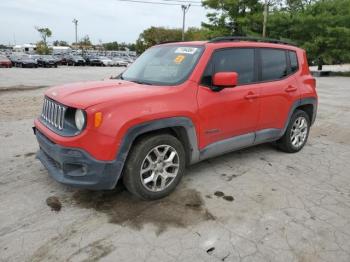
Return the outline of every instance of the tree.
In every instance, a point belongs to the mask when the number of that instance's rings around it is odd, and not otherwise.
[[[53,46],[69,46],[69,45],[66,41],[62,41],[56,40],[53,42]]]
[[[135,50],[139,54],[141,53],[151,46],[165,42],[177,41],[181,41],[182,37],[182,29],[178,28],[151,27],[142,32],[137,40],[135,45],[128,47],[131,50]],[[209,38],[210,32],[207,28],[200,28],[190,27],[185,33],[185,40],[188,41],[201,40],[205,40]]]
[[[163,42],[174,41],[180,41],[182,36],[182,30],[180,29],[172,29],[161,27],[150,27],[142,32],[137,40],[136,45],[136,52],[141,53],[148,48],[152,46]]]
[[[210,36],[210,32],[208,29],[204,28],[202,28],[190,27],[190,29],[189,27],[185,33],[185,40],[188,41],[192,41],[207,40]]]
[[[50,53],[51,51],[51,50],[43,41],[39,41],[38,43],[37,41],[36,48],[36,52],[41,55],[46,55]]]
[[[119,44],[119,50],[128,51],[128,50],[131,51],[135,51],[135,44],[130,44],[123,42]]]
[[[114,41],[115,42],[105,43],[104,42],[103,46],[105,50],[119,50],[119,46],[118,42]]]
[[[232,35],[242,36],[247,35],[257,35],[262,33],[262,23],[263,5],[257,0],[203,0],[203,6],[211,11],[207,15],[209,22],[207,23],[202,23],[203,27],[211,31],[210,35],[213,37],[217,36]]]
[[[37,42],[36,47],[36,49],[37,53],[42,54],[48,54],[50,53],[50,49],[48,47],[47,42],[47,38],[51,37],[52,35],[52,31],[48,28],[43,28],[35,27],[35,29],[39,32],[41,39],[41,41]]]
[[[43,28],[35,27],[35,28],[39,33],[42,40],[43,44],[47,46],[47,38],[51,37],[52,35],[52,31],[48,28]]]
[[[0,45],[0,49],[11,49],[11,47],[1,44]]]
[[[321,57],[324,62],[328,64],[350,62],[350,1],[346,0],[324,0],[316,2],[304,2],[296,7],[293,5],[277,11],[270,15],[270,20],[267,28],[271,37],[281,39],[289,39],[305,49],[306,50],[310,61],[314,61]],[[291,9],[297,10],[290,13]]]
[[[321,57],[325,63],[339,63],[350,62],[350,0],[344,0],[259,0],[204,0],[203,5],[210,10],[207,16],[209,21],[206,23],[202,23],[203,27],[209,30],[209,37],[228,35],[239,35],[260,36],[264,30],[267,37],[292,41],[306,50],[310,61],[314,61]],[[265,18],[263,17],[264,5],[266,1]],[[266,25],[265,31],[264,24]]]
[[[91,47],[92,45],[91,41],[89,37],[89,35],[85,35],[78,43],[80,46],[87,47]]]

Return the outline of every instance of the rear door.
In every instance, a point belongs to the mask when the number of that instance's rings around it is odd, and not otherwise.
[[[260,68],[259,73],[260,77],[260,104],[261,102],[259,121],[257,131],[267,129],[283,129],[284,126],[288,117],[288,114],[294,102],[299,99],[300,95],[295,77],[293,73],[297,71],[298,67],[296,62],[297,60],[295,52],[282,49],[266,48],[259,48]],[[292,62],[294,66],[290,66]]]

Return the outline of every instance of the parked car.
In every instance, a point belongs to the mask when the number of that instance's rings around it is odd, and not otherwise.
[[[14,55],[10,56],[10,59],[14,66],[19,67],[37,68],[38,66],[38,65],[35,59],[34,59],[28,55],[24,54],[25,55]]]
[[[43,67],[56,67],[57,69],[58,63],[57,59],[52,56],[48,55],[41,55],[36,58],[36,60],[38,64],[38,66]]]
[[[83,66],[87,63],[86,62],[82,56],[78,55],[68,55],[70,56],[66,56],[65,59],[67,65],[78,66]]]
[[[103,63],[99,57],[95,56],[86,56],[85,58],[88,65],[93,66],[103,66]]]
[[[0,67],[12,68],[10,67],[12,67],[12,63],[6,56],[2,55],[0,55]]]
[[[129,63],[126,61],[118,57],[114,57],[113,59],[112,57],[112,65],[115,66],[123,66],[127,67]]]
[[[131,193],[140,198],[150,200],[162,198],[174,190],[183,176],[187,165],[236,150],[263,143],[274,141],[281,151],[295,154],[306,145],[311,125],[315,122],[318,100],[315,81],[309,70],[305,50],[276,40],[224,37],[205,42],[193,42],[171,43],[154,46],[146,51],[126,70],[115,79],[97,82],[81,83],[54,87],[46,91],[42,114],[35,121],[35,134],[40,146],[37,156],[55,180],[68,185],[98,190],[114,188],[120,178]]]
[[[102,63],[102,66],[111,66],[113,65],[113,61],[109,58],[104,56],[100,56],[99,58]]]
[[[58,65],[67,65],[67,58],[71,55],[69,54],[58,54],[54,55],[54,56],[57,61]]]
[[[131,64],[132,63],[134,62],[134,59],[130,57],[126,56],[128,57],[123,57],[123,60]]]

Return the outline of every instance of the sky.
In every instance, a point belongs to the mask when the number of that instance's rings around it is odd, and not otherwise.
[[[75,41],[75,36],[74,25],[72,21],[75,17],[78,21],[78,39],[88,34],[93,43],[117,41],[130,43],[135,41],[143,30],[153,26],[162,26],[170,28],[182,28],[182,11],[180,6],[157,5],[137,3],[125,2],[114,0],[0,0],[0,44],[15,44],[34,43],[40,40],[39,35],[34,27],[47,27],[51,29],[53,34],[49,41],[59,40],[63,40],[71,43]],[[188,11],[186,17],[186,28],[190,26],[200,26],[202,21],[206,21],[206,14],[207,10],[202,7],[192,6]],[[169,3],[168,0],[143,0],[149,1]]]

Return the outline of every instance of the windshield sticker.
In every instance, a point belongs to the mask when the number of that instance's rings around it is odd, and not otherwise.
[[[185,56],[183,55],[177,55],[175,59],[174,60],[175,63],[178,64],[182,63],[185,58]]]
[[[178,47],[175,51],[175,53],[186,54],[194,54],[197,50],[199,48],[191,47]]]

